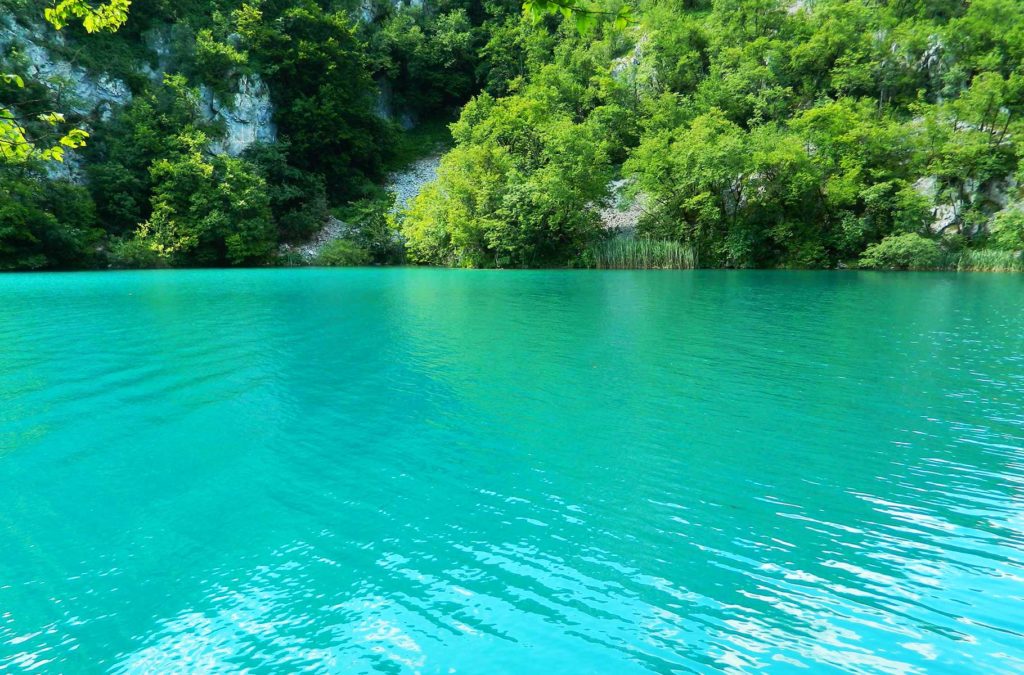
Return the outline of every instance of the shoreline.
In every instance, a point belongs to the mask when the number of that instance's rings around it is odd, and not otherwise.
[[[838,274],[861,273],[884,274],[1000,274],[1016,275],[1023,274],[1024,270],[987,270],[944,268],[930,269],[904,269],[814,268],[737,268],[715,267],[673,268],[542,267],[524,268],[479,268],[448,266],[416,265],[363,265],[341,266],[317,265],[265,265],[261,266],[179,267],[52,269],[18,270],[0,270],[0,276],[51,274],[158,272],[211,271],[302,270],[333,270],[337,271],[354,270],[436,270],[478,272],[505,272],[518,273],[562,271],[569,272],[722,272],[834,273]]]

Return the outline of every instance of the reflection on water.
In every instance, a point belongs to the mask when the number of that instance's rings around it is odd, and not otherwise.
[[[1024,278],[998,275],[673,272],[468,272],[437,270],[269,270],[0,276],[0,612],[0,670],[85,671],[585,672],[817,670],[894,673],[1024,671],[1024,321],[1020,309]]]

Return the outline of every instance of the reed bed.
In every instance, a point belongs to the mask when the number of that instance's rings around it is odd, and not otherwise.
[[[697,257],[693,248],[675,241],[619,236],[593,244],[587,248],[584,258],[585,266],[600,269],[694,269],[697,265]]]
[[[698,264],[697,255],[691,247],[675,241],[621,235],[589,245],[580,259],[584,267],[600,269],[695,269]],[[983,249],[964,249],[959,251],[945,253],[935,269],[966,272],[1024,272],[1024,252]]]
[[[943,267],[950,270],[961,271],[996,272],[1024,272],[1024,256],[1021,252],[986,249],[967,249],[947,254]]]

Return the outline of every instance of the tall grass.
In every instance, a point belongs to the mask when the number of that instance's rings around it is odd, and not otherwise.
[[[695,269],[698,263],[696,252],[690,247],[675,241],[620,235],[589,245],[581,257],[582,266],[599,269]],[[968,272],[1024,272],[1024,253],[1020,252],[989,249],[963,249],[942,254],[936,267],[928,267],[932,269]]]
[[[1024,256],[1021,252],[987,249],[964,249],[964,250],[948,253],[945,258],[943,267],[950,270],[961,271],[996,272],[1024,272]]]
[[[695,251],[690,247],[675,241],[618,236],[590,245],[585,252],[583,260],[585,266],[600,269],[694,269],[697,265],[697,257]]]

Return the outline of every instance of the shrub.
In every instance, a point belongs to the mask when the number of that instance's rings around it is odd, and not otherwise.
[[[870,245],[860,257],[860,266],[864,268],[899,270],[913,270],[934,269],[941,264],[941,249],[936,242],[915,233],[905,233],[887,236],[879,243]]]
[[[120,269],[133,269],[167,267],[167,262],[149,242],[142,238],[136,237],[130,237],[123,239],[116,239],[112,241],[108,254],[108,265],[113,268]]]
[[[611,170],[605,146],[594,139],[600,136],[593,122],[578,122],[560,105],[523,94],[496,100],[485,93],[469,103],[452,129],[457,146],[442,159],[437,179],[426,186],[401,214],[402,230],[410,260],[415,263],[484,267],[540,267],[564,265],[577,257],[600,229],[596,205],[604,201]]]
[[[335,239],[327,244],[322,248],[315,261],[317,265],[335,267],[358,266],[367,264],[370,259],[369,253],[352,241],[345,239]]]
[[[194,48],[195,66],[199,80],[213,86],[221,94],[227,94],[235,75],[248,65],[248,56],[245,52],[240,51],[230,44],[217,41],[210,29],[201,29],[196,36]]]
[[[95,245],[102,232],[95,228],[95,211],[93,203],[85,189],[65,181],[32,179],[4,171],[4,166],[0,163],[0,270],[60,268],[65,269],[85,266],[93,262]]]
[[[395,200],[394,193],[383,192],[379,195],[359,200],[334,211],[338,218],[352,227],[350,238],[358,247],[366,251],[369,256],[369,262],[376,264],[392,264],[401,263],[404,258],[404,246],[391,215]]]
[[[1024,210],[1017,208],[1011,208],[1000,212],[994,220],[992,231],[991,241],[995,248],[1005,251],[1019,251],[1024,250]]]
[[[151,218],[140,226],[136,236],[145,239],[151,247],[175,265],[249,265],[263,263],[272,256],[276,241],[265,180],[248,160],[220,155],[208,159],[199,150],[203,138],[199,138],[192,151],[154,162],[150,172],[154,186]]]
[[[286,141],[273,144],[256,144],[245,151],[243,158],[253,163],[265,179],[272,217],[277,226],[279,240],[287,242],[300,242],[308,240],[313,234],[322,228],[328,217],[327,200],[323,177],[297,168],[290,164],[288,158],[289,147]]]

